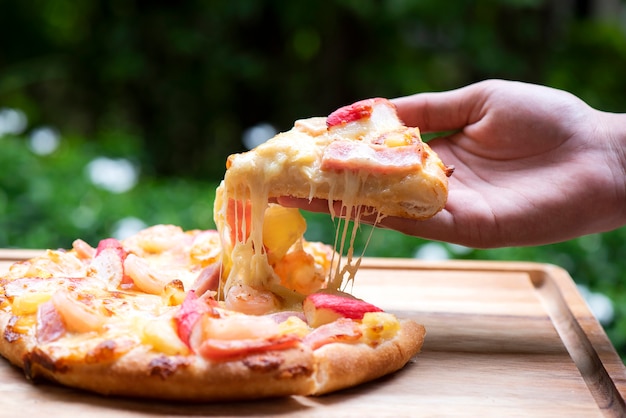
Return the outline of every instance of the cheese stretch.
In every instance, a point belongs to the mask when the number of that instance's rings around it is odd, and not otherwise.
[[[276,273],[282,263],[268,243],[268,236],[273,235],[273,243],[282,240],[275,237],[279,230],[289,234],[289,225],[280,225],[281,220],[268,222],[267,215],[276,210],[271,198],[291,196],[307,199],[319,198],[328,200],[330,212],[336,225],[336,234],[331,263],[323,287],[337,290],[355,278],[362,255],[354,256],[354,244],[361,217],[377,213],[375,225],[387,214],[428,218],[442,208],[447,194],[445,166],[420,138],[418,128],[407,128],[401,122],[390,104],[374,107],[367,118],[333,127],[327,126],[327,118],[317,117],[297,121],[291,130],[281,133],[250,151],[229,156],[224,178],[217,190],[214,211],[215,221],[223,243],[223,294],[227,295],[233,286],[241,284],[270,291],[289,303],[302,300],[306,293],[319,290],[317,277],[313,280],[316,284],[307,289],[305,285],[297,290]],[[292,250],[304,249],[303,228],[296,239],[285,237]],[[342,213],[335,213],[333,202],[342,202]],[[401,196],[409,196],[412,201],[400,202]],[[346,217],[354,222],[353,228],[349,229]],[[289,215],[283,222],[290,222],[295,215]],[[297,263],[289,267],[298,270]]]

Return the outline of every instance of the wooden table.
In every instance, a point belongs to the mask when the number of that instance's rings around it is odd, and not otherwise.
[[[365,259],[352,290],[356,295],[400,316],[414,318],[426,326],[427,334],[423,350],[401,371],[365,385],[322,397],[295,397],[254,402],[211,404],[182,404],[102,397],[49,384],[34,385],[26,381],[20,371],[0,359],[0,416],[47,417],[149,417],[250,416],[393,417],[412,416],[577,417],[626,416],[626,369],[600,325],[590,312],[569,275],[558,267],[536,263],[480,262],[423,262],[405,259]],[[0,272],[13,261],[34,255],[34,251],[0,250]]]

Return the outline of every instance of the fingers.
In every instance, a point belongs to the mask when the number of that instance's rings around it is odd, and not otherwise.
[[[445,210],[430,219],[422,221],[392,216],[379,218],[376,213],[366,211],[359,216],[360,222],[367,224],[374,224],[378,227],[395,230],[408,235],[418,237],[461,244],[459,237],[455,235],[454,219],[450,213]],[[305,199],[290,197],[277,197],[276,202],[286,207],[294,207],[311,212],[322,213],[330,213],[329,201],[321,199]],[[333,204],[334,216],[346,217],[345,208],[339,200]],[[351,217],[355,216],[354,212]]]
[[[310,212],[323,213],[330,213],[329,203],[327,200],[319,199],[307,199],[297,198],[289,196],[284,196],[275,198],[276,203],[280,204],[282,206],[286,207],[299,208]]]
[[[422,93],[391,100],[396,106],[400,117],[406,125],[419,127],[424,132],[434,132],[460,129],[480,119],[480,112],[486,96],[482,82],[455,90],[435,93]]]

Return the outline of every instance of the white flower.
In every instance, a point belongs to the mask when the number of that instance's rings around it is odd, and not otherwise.
[[[448,260],[450,257],[449,251],[447,249],[443,244],[435,242],[430,242],[420,246],[415,253],[414,258],[425,260],[439,261],[440,260]]]
[[[136,185],[138,178],[138,171],[132,163],[126,159],[112,159],[105,157],[98,157],[90,162],[86,168],[88,177],[93,184],[101,188],[109,191],[113,193],[122,193],[131,189]]]
[[[607,296],[601,293],[590,291],[585,285],[578,285],[579,291],[586,301],[589,308],[602,325],[608,325],[614,318],[614,308],[612,300]]]
[[[118,221],[114,226],[112,234],[113,237],[119,239],[117,240],[122,240],[136,234],[147,227],[146,223],[140,219],[135,217],[127,217]]]
[[[56,150],[60,142],[60,137],[57,131],[49,127],[43,127],[33,130],[31,134],[30,133],[29,143],[31,151],[39,155],[46,155],[50,154]]]
[[[268,140],[276,135],[277,131],[273,126],[267,123],[260,123],[245,130],[243,134],[242,143],[248,150],[252,149]]]
[[[14,109],[6,108],[2,108],[0,111],[0,137],[1,137],[7,134],[12,134],[17,135],[22,133],[26,129],[27,125],[27,117],[22,111]]]

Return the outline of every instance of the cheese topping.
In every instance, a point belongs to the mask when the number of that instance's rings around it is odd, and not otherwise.
[[[271,203],[269,198],[290,195],[312,198],[322,195],[329,200],[329,210],[337,228],[332,261],[333,269],[329,270],[323,287],[338,290],[354,279],[363,255],[354,256],[354,244],[361,217],[373,213],[368,207],[362,205],[364,195],[378,193],[368,188],[376,177],[395,176],[400,186],[404,176],[422,169],[422,143],[417,128],[406,128],[398,118],[391,104],[385,101],[376,106],[368,104],[360,105],[356,111],[348,109],[328,118],[312,118],[296,121],[292,130],[278,135],[249,152],[232,155],[228,158],[225,176],[217,191],[214,212],[216,225],[222,239],[224,274],[222,279],[223,295],[227,295],[233,286],[241,284],[258,289],[267,289],[280,297],[287,306],[300,301],[307,294],[319,289],[319,283],[309,289],[291,286],[278,275],[284,257],[304,242],[302,224],[279,215],[268,227],[268,219],[277,206]],[[284,240],[289,252],[276,256],[271,247]],[[265,231],[274,230],[274,243],[269,243]],[[342,213],[335,213],[333,202],[342,202]],[[379,214],[376,223],[384,216]],[[353,221],[352,229],[347,218]]]

